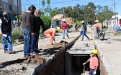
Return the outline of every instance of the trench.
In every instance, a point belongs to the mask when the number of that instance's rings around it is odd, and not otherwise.
[[[66,54],[66,75],[81,75],[86,72],[87,74],[89,71],[89,62],[87,65],[83,66],[83,63],[87,60],[89,60],[87,59],[91,56],[89,55],[74,55],[67,53]]]
[[[89,75],[89,63],[85,66],[83,66],[83,64],[90,56],[90,54],[70,54],[66,51],[68,50],[72,47],[79,38],[80,36],[77,37],[69,43],[63,41],[63,42],[61,40],[61,44],[62,42],[63,44],[63,46],[56,48],[54,48],[47,50],[46,49],[44,53],[39,55],[40,54],[31,57],[30,59],[19,59],[12,61],[5,62],[3,67],[8,66],[14,64],[27,64],[35,66],[34,65],[36,66],[34,67],[33,68],[33,73],[29,74],[26,74],[28,73],[24,71],[27,69],[31,69],[30,68],[25,66],[25,65],[20,68],[13,71],[14,70],[9,71],[5,70],[0,70],[0,75]],[[95,75],[108,75],[106,71],[105,67],[102,60],[100,59],[102,59],[100,55],[100,52],[97,57],[98,57],[99,61],[99,66],[97,72],[97,74]],[[94,43],[95,48],[98,49],[98,48]],[[23,73],[21,73],[18,72],[22,72]],[[16,73],[20,73],[19,74],[18,74]],[[12,73],[13,72],[15,73]]]

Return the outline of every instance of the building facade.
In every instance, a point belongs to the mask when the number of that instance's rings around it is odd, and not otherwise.
[[[22,13],[21,4],[21,0],[0,0],[0,11],[6,11],[10,13],[15,16],[16,15],[19,13],[20,15]],[[17,9],[17,5],[18,3],[18,11]],[[19,2],[17,2],[17,1],[18,1]]]

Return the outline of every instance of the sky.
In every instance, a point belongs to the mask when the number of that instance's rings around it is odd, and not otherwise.
[[[114,0],[51,0],[50,6],[53,8],[57,7],[60,8],[61,7],[74,6],[77,4],[84,5],[86,5],[90,2],[92,2],[96,5],[106,6],[106,5],[110,7],[108,8],[112,8],[113,11],[114,9]],[[40,3],[39,0],[21,0],[22,2],[22,10],[27,10],[29,6],[33,4],[34,5],[35,5],[38,10],[40,6],[40,9],[42,9],[42,3],[41,5],[42,1],[41,3],[42,0],[40,0]],[[120,14],[121,16],[121,7],[120,9],[121,5],[121,0],[115,0],[116,6],[116,13],[117,11],[119,15]]]

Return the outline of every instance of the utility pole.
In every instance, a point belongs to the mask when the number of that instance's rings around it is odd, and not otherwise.
[[[40,11],[40,0],[38,0],[38,8]]]
[[[17,14],[18,20],[17,18],[18,22],[18,27],[19,25],[19,7],[18,9],[19,5],[19,1],[17,0]]]
[[[116,6],[115,3],[116,5],[115,0],[114,1],[114,10],[115,22],[116,25]]]
[[[64,7],[63,9],[63,15],[64,17],[62,18],[65,18]]]

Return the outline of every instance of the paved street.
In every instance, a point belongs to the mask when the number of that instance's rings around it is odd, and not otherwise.
[[[24,55],[23,50],[23,44],[15,46],[13,46],[13,50],[18,52],[15,54],[10,54],[4,53],[3,49],[0,49],[0,61],[3,62],[13,60],[20,58],[23,58],[24,57],[23,53]],[[44,39],[40,39],[39,42],[39,49],[45,48],[46,47],[47,49],[47,45],[48,39],[46,38]],[[79,34],[79,32],[75,32],[73,33],[69,33],[70,39],[67,38],[67,36],[64,40],[68,42],[73,41],[71,40],[75,39],[75,36],[76,38]],[[62,39],[63,41],[62,37],[62,34],[60,33],[59,32],[57,37],[56,35],[56,42],[59,43]]]
[[[2,43],[0,43],[0,49],[4,48],[3,47]]]

